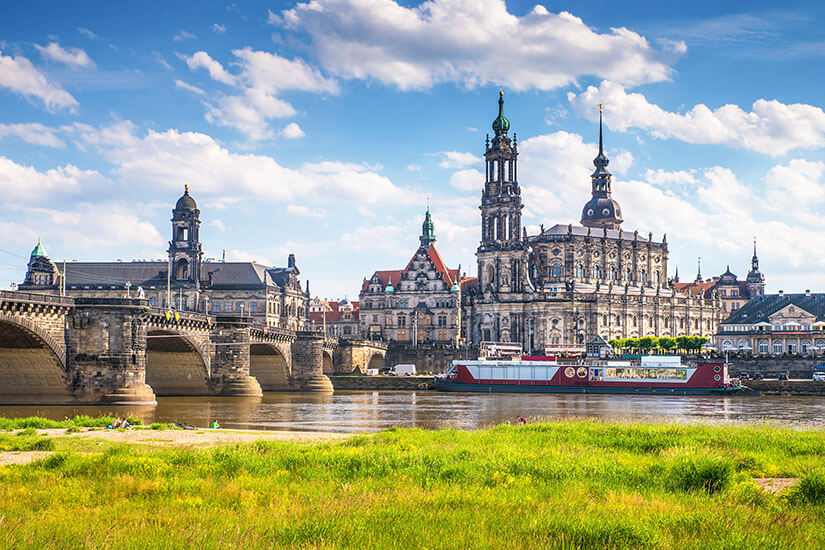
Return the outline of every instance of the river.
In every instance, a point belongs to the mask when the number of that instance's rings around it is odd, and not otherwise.
[[[77,414],[100,415],[130,415],[140,418],[145,422],[178,422],[205,428],[214,419],[226,428],[350,432],[365,432],[381,430],[392,426],[425,428],[452,427],[463,429],[483,428],[513,420],[518,417],[583,418],[630,421],[690,423],[694,422],[729,423],[765,422],[794,427],[822,427],[825,420],[825,398],[809,396],[727,396],[652,396],[549,394],[498,394],[382,391],[338,392],[331,395],[303,393],[268,393],[262,398],[245,399],[225,397],[160,397],[155,407],[123,407],[72,405],[66,406],[0,406],[0,417],[40,416],[57,419]]]

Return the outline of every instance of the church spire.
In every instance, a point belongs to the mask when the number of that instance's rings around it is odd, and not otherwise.
[[[699,257],[697,261],[697,276],[696,281],[697,283],[701,283],[703,281],[701,273],[701,257]]]
[[[434,225],[432,221],[430,211],[428,205],[426,212],[424,221],[422,225],[422,233],[420,237],[420,242],[421,246],[426,248],[436,241],[436,238],[434,232]]]
[[[604,152],[603,137],[603,105],[599,103],[599,148],[598,153],[593,162],[596,169],[591,175],[592,185],[592,197],[583,208],[581,222],[583,226],[618,230],[622,222],[621,210],[617,202],[611,198],[611,192],[612,176],[607,169],[609,161]]]

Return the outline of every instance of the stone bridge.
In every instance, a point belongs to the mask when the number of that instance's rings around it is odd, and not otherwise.
[[[150,307],[144,299],[72,298],[0,290],[0,404],[110,403],[115,404],[155,403],[155,395],[207,395],[260,396],[263,391],[332,391],[332,385],[323,373],[335,371],[336,360],[344,369],[361,368],[361,356],[373,357],[382,350],[359,351],[357,343],[326,338],[320,333],[285,330],[256,324],[248,317],[230,314],[213,317],[202,313],[169,311]]]

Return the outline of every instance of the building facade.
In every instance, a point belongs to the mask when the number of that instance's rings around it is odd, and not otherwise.
[[[448,269],[435,246],[434,226],[428,208],[422,227],[419,246],[404,269],[377,271],[368,279],[364,279],[359,297],[360,301],[360,334],[365,338],[415,345],[421,343],[457,344],[461,333],[461,293],[458,269]]]
[[[477,251],[478,278],[465,286],[464,303],[467,340],[476,343],[484,341],[519,342],[530,353],[574,351],[583,352],[587,341],[599,335],[606,340],[625,337],[693,335],[712,337],[721,318],[721,309],[717,300],[678,293],[668,282],[668,252],[666,236],[656,241],[651,233],[624,231],[621,207],[612,197],[612,177],[607,168],[609,161],[604,152],[601,122],[598,153],[594,161],[596,169],[591,176],[591,198],[583,207],[580,224],[557,224],[530,237],[521,225],[522,200],[518,179],[518,150],[516,138],[508,135],[510,124],[503,112],[503,94],[499,96],[499,114],[491,125],[495,136],[486,142],[485,153],[486,173],[481,202],[481,241]]]
[[[788,294],[782,293],[756,296],[720,324],[718,333],[714,337],[715,348],[724,351],[733,351],[756,355],[771,356],[801,355],[812,356],[825,352],[825,295],[806,292],[802,294]]]
[[[692,296],[703,296],[707,299],[718,298],[722,308],[724,317],[734,313],[746,304],[753,298],[764,295],[766,283],[764,274],[759,270],[759,262],[756,250],[756,243],[754,239],[754,250],[751,262],[751,268],[745,280],[741,280],[727,267],[726,272],[719,276],[703,280],[701,274],[701,266],[699,266],[696,279],[692,282],[682,283],[678,281],[678,273],[672,285],[678,292]]]
[[[72,296],[113,298],[128,296],[142,296],[149,300],[151,306],[171,309],[207,312],[214,314],[230,314],[245,315],[266,326],[302,330],[308,327],[308,287],[302,291],[294,254],[289,255],[286,267],[273,267],[251,262],[204,261],[199,233],[200,212],[187,187],[173,209],[171,223],[172,237],[169,243],[167,260],[119,262],[67,262],[63,271],[49,259],[40,243],[33,249],[24,283],[18,286],[20,290]]]
[[[309,316],[313,329],[320,329],[329,337],[353,339],[360,339],[360,327],[359,323],[360,307],[360,302],[345,299],[338,301],[323,300],[317,297],[309,301]]]

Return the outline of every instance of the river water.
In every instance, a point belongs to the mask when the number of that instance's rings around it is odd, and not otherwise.
[[[606,420],[691,423],[695,422],[728,423],[766,422],[793,427],[825,427],[825,398],[805,396],[652,396],[549,394],[499,394],[381,391],[340,391],[331,395],[300,393],[268,393],[262,398],[198,397],[159,397],[157,405],[152,407],[72,406],[0,406],[0,417],[41,416],[56,419],[77,414],[122,416],[127,414],[140,418],[145,422],[178,422],[205,428],[214,419],[226,428],[350,432],[370,432],[394,426],[427,428],[450,427],[469,429],[487,427],[513,420],[518,417],[591,418]]]

